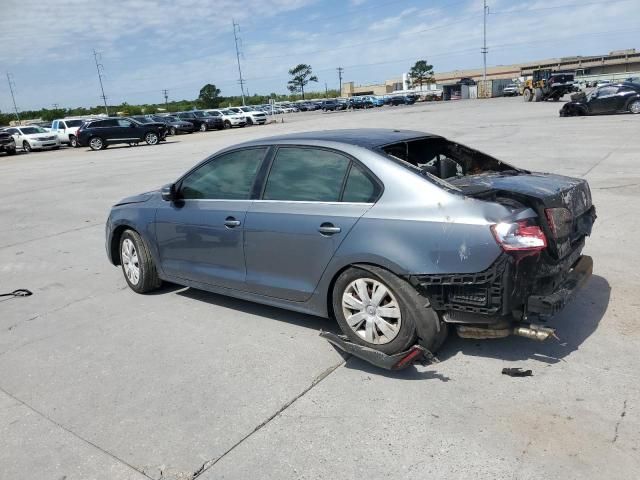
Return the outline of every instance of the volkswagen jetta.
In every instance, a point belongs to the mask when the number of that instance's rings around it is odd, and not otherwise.
[[[543,340],[550,331],[541,325],[525,323],[534,318],[545,320],[561,309],[590,275],[593,261],[581,253],[596,217],[587,180],[523,170],[441,136],[412,131],[361,129],[302,133],[257,140],[230,147],[212,155],[163,188],[124,199],[113,207],[106,225],[106,250],[113,265],[121,265],[127,283],[135,292],[144,293],[160,287],[162,280],[258,302],[335,319],[350,340],[391,355],[417,342],[434,351],[443,343],[449,325],[455,325],[462,337],[489,338],[517,334]]]

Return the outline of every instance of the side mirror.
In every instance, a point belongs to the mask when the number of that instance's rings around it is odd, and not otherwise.
[[[176,188],[175,184],[171,183],[171,184],[164,185],[161,189],[161,196],[164,201],[173,201],[177,199],[177,195]]]

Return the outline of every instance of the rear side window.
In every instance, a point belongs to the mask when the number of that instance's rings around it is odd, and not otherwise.
[[[346,202],[365,203],[371,203],[375,202],[380,192],[379,185],[370,178],[361,167],[354,163],[353,163],[348,175],[342,201]]]
[[[242,200],[249,199],[251,190],[258,168],[267,151],[267,147],[240,150],[224,154],[203,165],[186,176],[183,180],[181,186],[182,199],[213,199]]]
[[[341,154],[316,148],[281,147],[278,151],[273,163],[265,188],[263,199],[268,200],[299,201],[338,202],[344,179],[350,160]]]
[[[101,120],[103,121],[98,121],[93,123],[89,125],[91,128],[96,128],[101,127],[99,128],[110,127],[114,127],[118,125],[117,120]]]

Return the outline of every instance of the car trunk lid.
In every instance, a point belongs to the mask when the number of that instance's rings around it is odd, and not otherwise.
[[[595,210],[592,204],[590,189],[586,180],[553,174],[531,173],[513,170],[501,172],[490,172],[476,175],[472,175],[446,180],[451,184],[459,188],[465,195],[499,202],[503,199],[515,200],[534,210],[538,215],[540,226],[547,237],[549,253],[556,258],[563,258],[573,251],[574,246],[590,234],[595,217]]]

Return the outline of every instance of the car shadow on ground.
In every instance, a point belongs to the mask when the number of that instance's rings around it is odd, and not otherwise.
[[[191,288],[179,287],[184,289],[176,291],[177,296],[178,295],[208,303],[217,306],[234,310],[268,319],[292,324],[317,331],[318,333],[322,330],[336,333],[340,332],[339,328],[335,321],[324,318],[269,306],[222,295]],[[264,328],[269,328],[269,324],[265,323]]]
[[[559,363],[566,356],[579,349],[582,343],[594,333],[607,310],[610,298],[611,287],[606,279],[600,276],[593,275],[589,281],[572,302],[561,312],[550,320],[546,326],[556,328],[557,339],[551,338],[543,342],[531,340],[522,337],[510,336],[502,339],[478,340],[459,338],[452,330],[449,338],[438,353],[439,360],[444,361],[461,353],[467,356],[479,356],[512,361],[534,360],[549,364]]]
[[[133,145],[130,145],[126,143],[120,144],[111,144],[106,148],[102,150],[105,150],[108,148],[110,150],[117,150],[126,148],[147,147],[154,147],[167,144],[180,143],[180,140],[166,140],[154,145],[150,145],[143,141]],[[88,147],[83,151],[88,152],[93,151]]]
[[[608,307],[611,289],[609,284],[605,278],[594,275],[586,286],[568,306],[547,324],[556,329],[559,340],[551,338],[544,342],[539,342],[520,337],[512,336],[500,339],[478,340],[459,338],[451,327],[449,337],[437,355],[438,361],[443,362],[459,354],[492,358],[511,362],[534,360],[549,364],[557,363],[572,352],[578,350],[581,344],[595,332]],[[337,323],[331,320],[195,289],[166,283],[158,294],[171,293],[217,306],[291,324],[319,332],[323,330],[336,333],[340,333]],[[437,372],[437,364],[431,364],[428,371],[421,367],[414,366],[398,371],[388,371],[375,367],[360,359],[337,351],[346,359],[345,368],[357,370],[367,374],[405,380],[438,380],[447,383],[451,378]],[[266,322],[264,328],[270,328]]]

